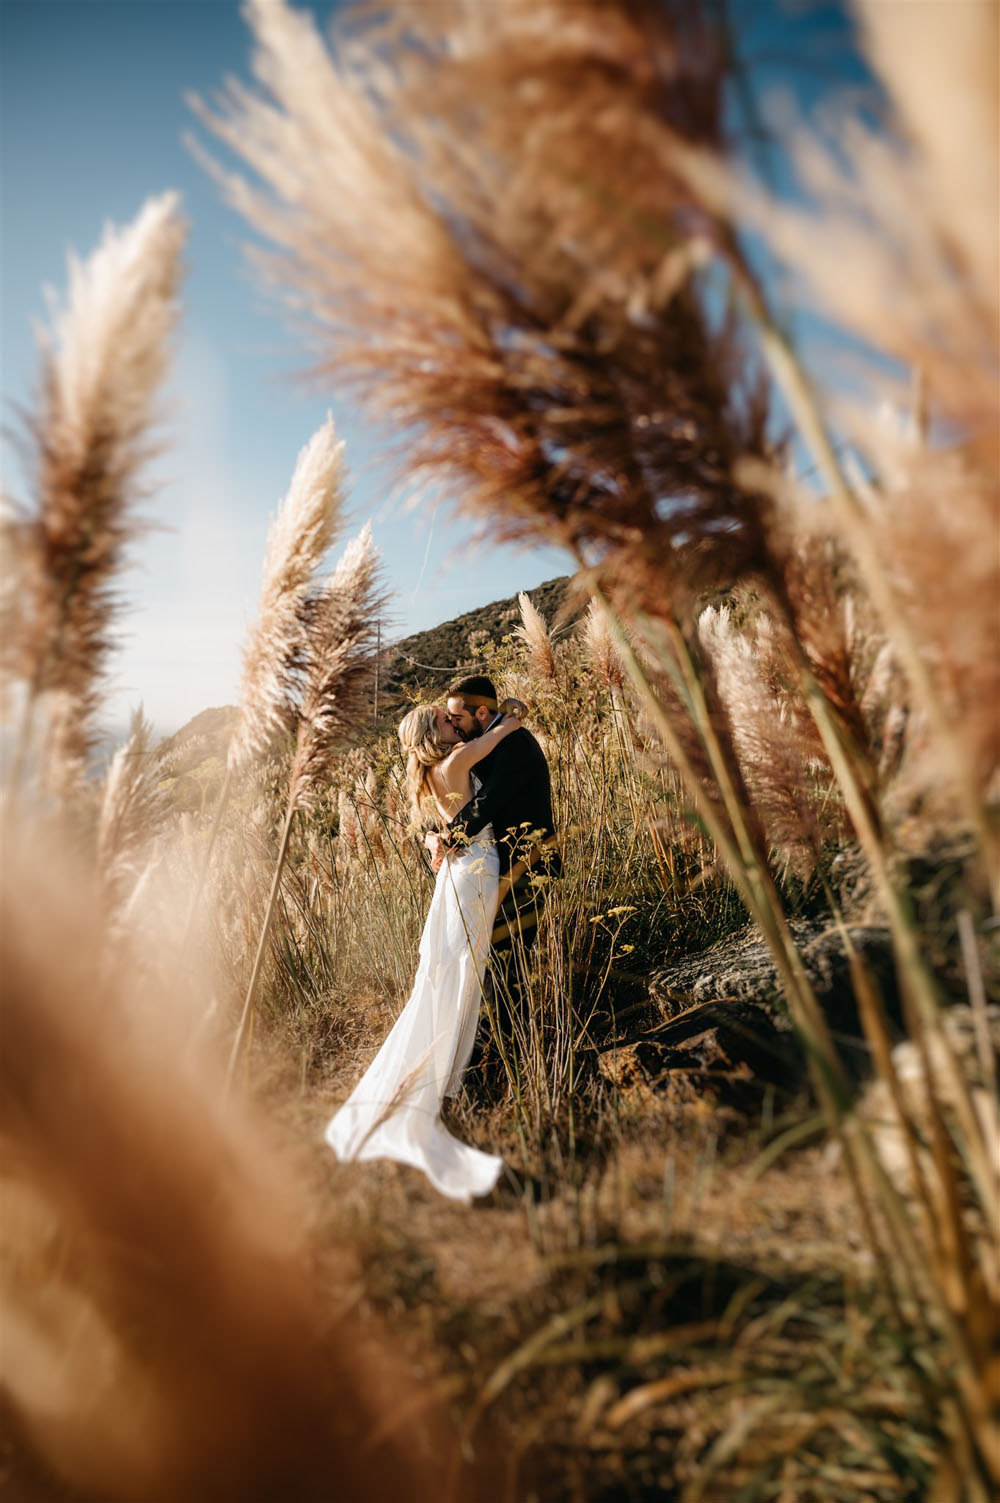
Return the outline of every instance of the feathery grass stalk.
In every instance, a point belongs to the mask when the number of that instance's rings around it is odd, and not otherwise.
[[[288,491],[269,530],[261,590],[259,613],[244,650],[241,700],[227,755],[227,766],[236,772],[269,750],[277,737],[296,728],[298,702],[305,688],[307,668],[304,656],[305,632],[309,593],[316,590],[317,573],[340,528],[344,486],[344,441],[338,439],[330,416],[299,453]]]
[[[180,256],[186,233],[173,192],[147,201],[134,221],[123,229],[107,228],[102,242],[85,263],[70,257],[66,307],[54,311],[51,332],[44,337],[41,409],[28,424],[34,450],[36,501],[33,515],[7,523],[18,536],[22,596],[13,666],[26,691],[11,773],[11,788],[16,792],[23,780],[39,699],[48,693],[56,703],[47,750],[49,781],[66,792],[76,784],[94,748],[93,720],[99,693],[114,646],[113,626],[123,607],[116,586],[129,546],[143,529],[134,512],[141,496],[140,473],[153,451],[150,435],[158,392],[168,369],[170,337],[177,321]]]
[[[258,617],[243,653],[243,677],[239,710],[227,750],[226,771],[187,917],[185,934],[190,932],[210,866],[212,854],[235,776],[272,746],[276,738],[295,729],[303,684],[304,665],[303,646],[309,593],[316,588],[316,574],[339,529],[343,505],[344,469],[344,441],[338,439],[330,416],[299,453],[289,488],[268,534]]]
[[[526,592],[521,591],[517,597],[522,621],[514,633],[524,644],[528,652],[530,665],[541,679],[554,680],[556,672],[556,663],[553,642],[546,623]]]
[[[274,868],[268,900],[263,919],[250,977],[248,982],[243,1005],[228,1063],[226,1075],[226,1088],[231,1085],[242,1053],[249,1045],[252,1036],[253,1006],[281,883],[282,873],[289,845],[296,808],[293,801],[289,800]]]
[[[810,706],[820,712],[816,720],[854,819],[868,821],[859,828],[865,848],[883,874],[903,983],[915,984],[922,1003],[920,1022],[912,1029],[924,1061],[925,1077],[932,1093],[931,1124],[939,1181],[951,1214],[947,1217],[958,1265],[944,1257],[932,1259],[930,1286],[938,1313],[963,1378],[962,1421],[979,1442],[979,1454],[988,1457],[988,1447],[976,1404],[980,1377],[972,1333],[951,1294],[952,1269],[968,1263],[967,1242],[958,1222],[958,1193],[942,1141],[941,1110],[934,1101],[933,1072],[926,1048],[925,1029],[932,1027],[944,1061],[962,1131],[959,1141],[985,1212],[992,1225],[999,1217],[997,1188],[968,1091],[968,1084],[937,1022],[936,999],[912,929],[890,877],[878,833],[826,699],[809,674]],[[759,888],[759,924],[774,953],[776,944],[784,950],[792,975],[806,979],[777,894],[765,865],[757,856],[736,789],[731,784],[727,757],[717,739],[699,674],[679,626],[671,620],[671,634],[683,672],[684,685],[737,836],[740,858],[748,867],[749,885]],[[833,1127],[841,1122],[847,1095],[833,1046],[808,981],[796,994],[821,1048],[817,1081]],[[859,1201],[865,1193],[849,1161],[855,1148],[877,1182],[880,1201],[886,1207],[891,1200],[896,1231],[906,1224],[905,1211],[881,1166],[869,1136],[855,1123],[841,1134]],[[933,1225],[941,1210],[928,1200],[927,1213]]]
[[[229,1063],[226,1081],[231,1081],[239,1059],[250,1038],[255,997],[295,815],[301,809],[311,807],[333,774],[336,756],[364,723],[375,667],[379,625],[386,600],[380,588],[378,556],[368,524],[348,547],[329,581],[306,601],[301,615],[304,684],[283,829],[269,899]]]
[[[338,753],[366,722],[376,658],[380,616],[385,604],[379,576],[379,556],[372,541],[370,524],[366,524],[360,535],[349,544],[329,583],[308,602],[305,634],[307,667],[299,715],[296,748],[290,777],[291,797],[297,808],[310,808],[332,775]]]
[[[826,429],[812,386],[795,352],[773,316],[762,288],[727,228],[723,236],[726,259],[748,312],[758,327],[762,347],[802,435],[829,487],[829,493],[844,535],[860,565],[868,589],[939,744],[946,749],[964,812],[976,836],[990,887],[994,913],[1000,912],[1000,842],[992,829],[990,817],[976,788],[962,741],[943,706],[928,665],[899,606],[873,540],[870,525],[848,481]]]
[[[705,797],[699,779],[633,649],[615,612],[596,585],[591,585],[605,610],[625,667],[681,775],[700,814],[752,916],[768,942],[808,1049],[809,1060],[819,1068],[819,1084],[823,1092],[840,1089],[840,1100],[844,1099],[842,1075],[828,1032],[787,927],[780,901],[763,863],[759,859],[725,764],[725,756],[712,730],[707,709],[692,662],[688,659],[681,681],[685,693],[694,692],[689,704],[713,761],[713,772],[718,765],[724,781],[720,786],[726,800],[726,812],[732,822],[728,827]],[[688,656],[682,633],[677,632],[677,643],[683,655]],[[840,1110],[833,1110],[834,1121],[840,1118]]]
[[[158,786],[159,760],[152,747],[152,724],[145,718],[141,706],[133,713],[128,739],[116,751],[107,773],[98,821],[95,858],[99,886],[108,914],[114,913],[126,900],[129,880],[134,885],[149,845],[168,809],[168,801]]]
[[[691,709],[711,759],[713,771],[739,844],[737,858],[748,889],[758,899],[752,912],[780,967],[783,960],[795,989],[785,988],[793,1015],[806,1043],[812,1045],[809,1055],[820,1096],[831,1126],[841,1132],[849,1172],[859,1204],[867,1204],[855,1154],[876,1174],[882,1199],[891,1198],[893,1206],[892,1228],[904,1254],[914,1280],[919,1284],[919,1254],[913,1246],[901,1201],[883,1172],[866,1133],[844,1121],[849,1093],[833,1043],[785,919],[782,904],[765,863],[756,850],[753,834],[745,821],[739,793],[731,781],[728,757],[716,734],[698,670],[680,626],[671,619],[670,629]],[[952,1333],[953,1342],[968,1373],[973,1371],[967,1336],[953,1321],[944,1288],[937,1288],[937,1305]]]
[[[812,1026],[813,1011],[818,1009],[777,899],[777,912],[768,899],[767,880],[760,881],[760,862],[752,875],[744,869],[739,846],[701,791],[697,777],[610,604],[592,587],[606,610],[625,667],[677,766],[751,913],[771,948],[797,1023],[808,1046],[807,1053],[830,1125],[839,1130],[845,1149],[845,1160],[859,1203],[865,1199],[859,1173],[861,1160],[876,1179],[880,1204],[887,1215],[895,1240],[917,1286],[927,1283],[921,1273],[921,1252],[896,1188],[889,1181],[868,1136],[858,1121],[845,1118],[836,1084],[840,1065],[834,1060],[832,1068],[824,1047],[829,1037],[824,1025],[817,1033]],[[945,1292],[934,1278],[929,1285],[936,1309],[970,1389],[975,1391],[976,1365],[967,1335],[951,1309]],[[975,1418],[962,1408],[967,1421],[975,1428]],[[800,988],[800,976],[805,982],[805,999]]]
[[[706,697],[703,681],[686,636],[672,614],[667,620],[667,627],[680,672],[678,682],[707,752],[715,781],[722,795],[731,833],[730,856],[754,901],[751,910],[786,978],[786,991],[812,1055],[824,1078],[824,1090],[832,1091],[837,1103],[835,1114],[838,1118],[849,1095],[833,1043],[785,919],[783,906],[746,815],[747,801],[735,783],[732,761],[719,738]]]
[[[851,750],[827,700],[810,669],[797,637],[793,633],[802,690],[815,720],[888,915],[903,984],[915,998],[919,1020],[917,1038],[928,1029],[941,1044],[941,1055],[960,1119],[962,1131],[961,1144],[984,1208],[995,1224],[1000,1221],[1000,1190],[970,1097],[968,1083],[941,1028],[939,1003],[934,984],[919,948],[913,919],[891,874],[875,812],[861,776],[853,764]]]

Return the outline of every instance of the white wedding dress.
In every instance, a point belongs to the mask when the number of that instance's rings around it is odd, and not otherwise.
[[[440,1192],[463,1202],[489,1193],[496,1184],[504,1161],[460,1142],[442,1124],[439,1113],[444,1096],[456,1094],[472,1052],[482,996],[482,984],[498,898],[498,856],[491,826],[487,826],[470,845],[441,864],[419,948],[419,964],[412,993],[368,1071],[326,1128],[326,1141],[342,1161],[387,1158],[421,1169]]]

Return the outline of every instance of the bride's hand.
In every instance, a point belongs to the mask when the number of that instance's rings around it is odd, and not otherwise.
[[[506,698],[499,705],[499,712],[507,719],[514,718],[520,721],[527,712],[527,707],[525,703],[515,698]]]

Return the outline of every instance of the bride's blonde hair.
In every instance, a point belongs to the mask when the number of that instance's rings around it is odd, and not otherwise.
[[[418,825],[421,821],[425,802],[432,794],[429,776],[430,769],[442,761],[453,749],[453,745],[443,740],[440,733],[435,706],[423,705],[410,711],[400,723],[398,731],[400,743],[406,759],[406,776],[413,820]]]

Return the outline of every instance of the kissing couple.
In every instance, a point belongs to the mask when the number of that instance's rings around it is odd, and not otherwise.
[[[511,1058],[526,1004],[524,962],[533,942],[547,885],[561,870],[554,835],[549,769],[537,740],[521,722],[527,708],[519,700],[498,701],[495,685],[488,677],[472,676],[452,685],[445,706],[428,703],[409,712],[398,727],[412,812],[415,824],[429,827],[425,840],[437,875],[431,905],[420,940],[418,969],[410,997],[368,1070],[326,1128],[326,1141],[343,1162],[387,1158],[421,1169],[442,1194],[467,1202],[494,1189],[504,1161],[461,1142],[445,1128],[439,1115],[444,1097],[456,1094],[473,1053],[483,1003],[491,1048],[505,1065]]]

